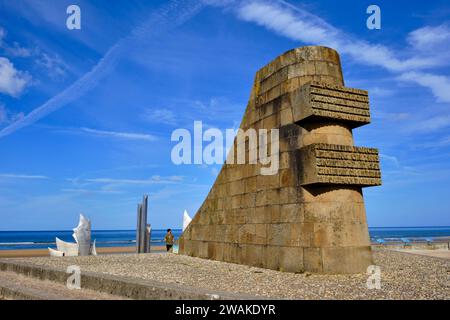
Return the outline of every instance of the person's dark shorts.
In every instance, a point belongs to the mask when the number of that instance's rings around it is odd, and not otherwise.
[[[166,245],[167,251],[170,251],[173,246],[174,245],[168,244]]]

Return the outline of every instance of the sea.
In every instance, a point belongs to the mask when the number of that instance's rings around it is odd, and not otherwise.
[[[40,249],[51,248],[56,248],[55,239],[57,237],[64,241],[74,242],[72,235],[74,231],[0,231],[0,250]],[[382,238],[386,243],[400,241],[402,239],[407,239],[411,241],[432,241],[441,238],[446,238],[450,237],[450,226],[446,227],[369,227],[369,232],[372,243]],[[118,247],[135,246],[136,230],[93,230],[91,236],[92,240],[96,240],[96,247]],[[156,246],[164,244],[164,237],[166,233],[166,229],[158,229],[152,230],[151,237],[151,245]],[[172,229],[175,239],[179,238],[182,232],[182,229]]]

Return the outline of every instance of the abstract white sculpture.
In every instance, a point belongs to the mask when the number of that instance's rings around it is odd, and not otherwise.
[[[58,238],[56,238],[56,242],[57,250],[58,251],[63,253],[63,256],[78,256],[79,254],[78,244],[76,243],[72,243],[66,242]]]
[[[185,230],[192,220],[192,219],[188,214],[186,210],[184,211],[183,220],[183,227],[182,231],[184,232]]]
[[[50,255],[50,256],[55,257],[62,257],[64,256],[64,252],[52,249],[53,248],[48,248]]]
[[[74,233],[72,235],[77,243],[72,243],[66,242],[56,237],[56,242],[57,250],[48,247],[50,256],[78,256],[97,255],[96,251],[95,242],[91,245],[91,224],[90,220],[86,218],[83,214],[80,214],[80,219],[79,223],[77,227],[73,229]]]
[[[86,256],[90,254],[91,246],[91,224],[90,220],[84,217],[83,214],[80,214],[80,220],[78,226],[72,230],[74,231],[73,236],[75,240],[78,245],[79,253],[80,256]]]

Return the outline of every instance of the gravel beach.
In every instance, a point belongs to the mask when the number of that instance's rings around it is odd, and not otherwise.
[[[446,259],[411,254],[383,249],[375,249],[373,253],[375,264],[381,268],[381,289],[367,289],[366,283],[369,276],[365,274],[349,275],[318,275],[306,273],[298,274],[286,273],[264,269],[172,254],[120,255],[107,255],[94,257],[40,258],[26,258],[13,260],[33,264],[63,268],[75,264],[80,266],[81,270],[137,278],[149,279],[169,283],[174,283],[214,290],[235,292],[272,298],[297,299],[450,299],[450,260]]]

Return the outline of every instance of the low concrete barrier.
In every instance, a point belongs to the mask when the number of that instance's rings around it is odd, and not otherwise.
[[[138,300],[247,300],[262,299],[261,297],[225,292],[208,290],[204,289],[185,286],[176,284],[164,283],[152,280],[139,279],[81,271],[81,287],[83,288],[125,297]],[[0,259],[0,271],[10,271],[43,280],[48,280],[62,283],[66,283],[69,275],[65,270],[36,265],[28,264],[6,259]]]

